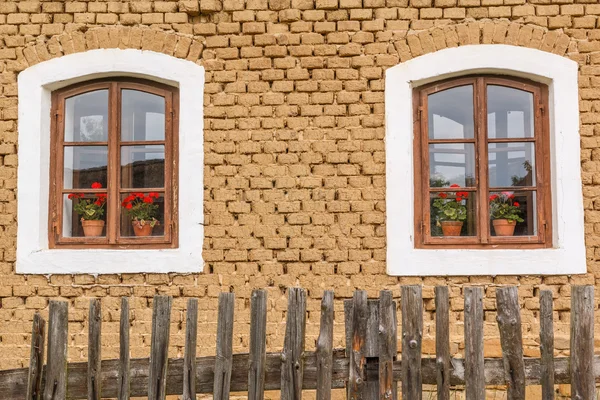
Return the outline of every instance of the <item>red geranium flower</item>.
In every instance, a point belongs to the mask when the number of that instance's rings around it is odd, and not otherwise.
[[[143,201],[146,203],[153,203],[154,201],[152,197],[148,196],[149,197],[144,197]]]
[[[443,192],[442,192],[438,194],[438,198],[439,197],[444,199],[447,198],[447,194]]]
[[[124,206],[128,209],[131,209],[132,208],[132,204],[130,203],[128,203]]]
[[[463,200],[462,197],[458,196],[457,195],[456,200],[457,202],[461,202]]]
[[[456,188],[460,187],[461,186],[457,184],[453,184],[449,187]]]
[[[512,204],[516,207],[519,207],[521,205],[517,202],[515,202]]]
[[[159,193],[153,192],[149,193],[149,196],[154,198],[158,198],[160,197]]]
[[[102,188],[102,184],[98,182],[94,182],[93,184],[92,182],[91,188],[94,189],[98,189]]]
[[[492,194],[491,196],[490,194],[489,200],[492,201],[493,201],[498,198],[498,195],[496,194]]]

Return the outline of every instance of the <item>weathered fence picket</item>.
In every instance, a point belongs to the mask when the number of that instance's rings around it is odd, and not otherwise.
[[[286,330],[284,341],[284,348],[282,354],[281,377],[281,400],[300,400],[302,397],[303,366],[304,362],[303,357],[305,341],[306,307],[306,292],[300,288],[289,288],[288,293],[288,304]]]
[[[437,400],[450,400],[450,354],[449,323],[449,294],[448,287],[444,286],[437,286],[435,289],[435,302],[436,324],[436,348]]]
[[[351,315],[350,324],[345,325],[350,333],[350,337],[348,385],[348,399],[353,400],[362,400],[366,376],[365,372],[366,362],[366,342],[368,315],[368,307],[366,291],[355,291],[352,303],[352,312],[346,313]]]
[[[266,349],[266,326],[267,304],[267,292],[264,290],[256,290],[252,291],[251,306],[250,348],[248,370],[248,400],[263,400],[265,387]]]
[[[129,400],[130,396],[130,372],[129,335],[130,331],[129,310],[129,299],[126,297],[122,297],[121,302],[120,327],[120,353],[118,373],[118,381],[117,400]]]
[[[571,334],[570,338],[571,360],[571,398],[575,400],[591,399],[595,399],[595,384],[593,363],[594,347],[594,288],[591,286],[573,286],[571,296]]]
[[[196,359],[198,312],[198,300],[194,298],[188,300],[187,306],[186,325],[185,347],[184,354],[183,396],[183,400],[196,400],[196,365],[195,361]]]
[[[44,358],[45,321],[38,312],[33,317],[33,323],[31,343],[31,348],[30,363],[27,384],[27,389],[26,400],[38,400],[41,395],[42,373]]]
[[[45,390],[44,388],[43,400],[53,400],[66,398],[67,392],[67,355],[68,333],[68,303],[60,301],[50,301],[49,308],[48,351],[47,355],[48,359],[46,369]]]
[[[87,381],[88,387],[88,400],[101,400],[101,394],[101,327],[102,319],[100,298],[90,300],[89,313],[88,355],[88,377]]]
[[[166,393],[166,383],[168,363],[168,352],[170,325],[170,319],[172,303],[171,297],[165,296],[155,296],[153,307],[152,330],[150,357],[150,366],[148,382],[148,400],[164,400]]]
[[[497,319],[500,335],[507,389],[507,394],[508,400],[525,400],[525,378],[523,354],[523,347],[520,312],[518,297],[518,292],[516,287],[507,287],[505,288],[498,288],[496,292],[497,306]]]
[[[219,297],[218,312],[218,320],[216,344],[216,354],[214,372],[214,400],[228,400],[230,392],[233,356],[233,349],[232,351],[233,340],[234,302],[235,298],[233,293],[221,293]]]
[[[365,291],[356,291],[352,299],[344,303],[346,335],[346,350],[334,349],[334,293],[326,290],[321,301],[320,330],[315,351],[305,351],[306,292],[299,288],[289,288],[285,341],[281,352],[266,353],[267,291],[254,290],[251,297],[250,348],[248,354],[233,354],[234,293],[222,293],[219,298],[216,357],[196,357],[198,309],[198,299],[189,299],[187,306],[184,359],[168,359],[168,349],[172,298],[158,295],[153,300],[152,330],[150,358],[129,360],[129,301],[122,297],[120,328],[120,359],[101,361],[101,304],[99,298],[90,301],[88,344],[88,362],[67,364],[68,312],[67,302],[50,301],[48,328],[48,364],[43,366],[45,322],[37,313],[33,319],[31,359],[29,368],[0,372],[0,391],[3,400],[21,400],[25,392],[28,400],[64,400],[114,398],[121,400],[142,396],[152,400],[162,400],[168,395],[183,395],[183,399],[190,400],[200,393],[213,393],[216,400],[228,400],[230,392],[247,392],[250,399],[263,400],[265,390],[280,390],[282,400],[301,400],[303,390],[316,389],[317,400],[330,400],[334,389],[346,388],[349,399],[396,400],[398,384],[402,385],[404,399],[422,399],[423,385],[437,385],[437,399],[448,400],[451,386],[465,385],[467,399],[484,399],[486,386],[506,385],[508,399],[525,399],[525,384],[542,384],[542,400],[553,400],[555,384],[571,384],[572,399],[592,399],[595,395],[596,370],[600,373],[600,356],[594,356],[593,315],[595,304],[593,286],[572,287],[570,357],[553,357],[553,321],[552,293],[543,289],[540,293],[540,358],[524,358],[519,300],[516,286],[496,288],[497,322],[503,357],[483,359],[483,290],[479,287],[464,287],[464,319],[465,359],[451,358],[449,336],[449,292],[447,287],[435,287],[436,358],[421,357],[421,345],[423,330],[423,303],[421,286],[402,286],[401,293],[402,335],[402,361],[397,360],[397,307],[390,291],[382,291],[377,299],[368,299]]]
[[[402,393],[403,399],[412,400],[420,400],[422,397],[422,382],[421,359],[423,321],[422,298],[422,291],[420,286],[403,286],[401,293],[402,317]]]
[[[484,350],[483,329],[483,290],[479,287],[468,287],[464,289],[464,311],[465,315],[464,319],[465,341],[465,362],[466,400],[480,400],[485,398]]]
[[[322,299],[321,306],[320,332],[317,340],[316,347],[317,376],[316,393],[317,400],[331,400],[332,373],[333,365],[333,334],[334,312],[334,291],[325,291]]]

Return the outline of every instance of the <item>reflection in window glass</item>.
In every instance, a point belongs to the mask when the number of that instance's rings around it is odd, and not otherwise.
[[[121,186],[124,188],[161,188],[165,186],[164,177],[165,162],[164,145],[151,145],[147,146],[122,146],[121,151]]]
[[[511,143],[491,143],[488,145],[489,151],[488,155],[489,187],[495,187],[526,186],[533,186],[536,184],[535,179],[535,147],[534,143],[528,142],[515,142]]]
[[[451,144],[433,144],[429,145],[430,183],[430,187],[446,187],[452,184],[457,184],[463,187],[473,187],[475,184],[475,155],[474,144],[470,143],[455,143]]]
[[[101,142],[106,142],[108,139],[108,90],[96,90],[67,98],[65,102],[64,137],[64,142],[88,142],[92,141]]]
[[[470,139],[474,137],[473,87],[472,85],[467,85],[453,88],[432,94],[428,96],[428,127],[430,139]]]
[[[136,90],[122,90],[121,117],[121,138],[123,141],[144,140],[165,140],[165,99],[160,96]]]
[[[64,189],[81,188],[90,188],[94,182],[102,183],[102,187],[107,187],[108,146],[64,146]]]
[[[488,137],[493,139],[496,138],[529,138],[534,136],[534,129],[533,94],[528,92],[508,87],[493,85],[487,85],[488,131]]]

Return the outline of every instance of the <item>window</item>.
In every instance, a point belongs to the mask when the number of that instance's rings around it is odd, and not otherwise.
[[[133,248],[137,247],[166,248],[177,246],[176,214],[177,164],[177,121],[175,112],[178,101],[178,91],[172,87],[144,80],[113,80],[86,82],[55,91],[52,95],[51,147],[49,235],[49,247],[94,248]]]
[[[578,64],[569,58],[530,48],[506,45],[484,44],[454,47],[426,54],[387,69],[385,81],[386,215],[386,232],[387,242],[386,263],[388,274],[404,276],[540,275],[577,274],[586,272],[586,252],[584,240],[583,200],[581,180],[579,121]],[[536,190],[542,190],[546,196],[543,213],[548,217],[543,243],[513,243],[493,245],[489,243],[461,244],[424,244],[419,223],[429,212],[429,201],[422,206],[413,200],[424,197],[420,187],[429,183],[429,166],[425,166],[426,178],[421,182],[421,172],[415,173],[415,168],[422,168],[415,160],[423,158],[421,144],[415,146],[417,141],[421,142],[420,120],[415,116],[419,106],[419,95],[414,90],[427,90],[433,83],[444,84],[451,78],[458,80],[476,74],[482,77],[502,76],[508,82],[524,83],[518,79],[527,79],[526,84],[540,88],[542,103],[548,102],[541,116],[547,138],[543,155],[550,160],[540,163],[539,155],[535,154],[536,169],[542,165],[543,181],[535,174]],[[477,115],[485,110],[474,101],[473,139],[477,141],[479,126],[487,133],[487,124],[477,126]],[[473,98],[486,99],[487,93],[476,92],[478,87],[475,82]],[[515,226],[516,235],[511,240],[528,241],[530,236],[519,234]],[[462,236],[451,240],[462,242],[469,239],[479,240],[479,236]],[[488,240],[501,240],[488,225]],[[482,202],[485,206],[480,212],[489,214],[487,207],[489,197]],[[504,180],[518,174],[509,170]],[[510,186],[510,191],[517,192],[523,188]],[[444,240],[439,236],[431,236],[431,240]],[[475,225],[477,235],[482,231],[479,225]],[[468,193],[486,189],[477,187]],[[524,92],[535,93],[535,89],[528,89]],[[499,122],[494,122],[497,135]],[[422,118],[429,118],[424,109]],[[514,87],[506,84],[493,86]],[[454,99],[457,106],[461,99]],[[485,157],[489,150],[484,147]],[[428,213],[422,212],[425,205]]]
[[[415,182],[417,241],[419,247],[450,246],[454,247],[533,248],[551,245],[550,191],[546,184],[549,180],[549,156],[548,124],[545,112],[547,108],[547,89],[544,85],[524,80],[493,76],[479,76],[453,79],[424,86],[415,90],[416,115],[415,128]]]

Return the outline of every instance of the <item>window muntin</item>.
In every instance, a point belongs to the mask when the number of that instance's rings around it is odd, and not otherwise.
[[[49,247],[90,248],[171,248],[177,246],[176,216],[177,160],[177,122],[175,114],[178,98],[177,89],[153,82],[141,80],[104,80],[74,85],[52,93],[51,171],[49,227]],[[151,236],[134,236],[131,219],[125,212],[121,202],[128,196],[140,192],[155,196],[158,223],[154,226]],[[104,214],[101,218],[106,224],[100,236],[84,236],[82,227],[74,207],[80,199],[69,194],[77,194],[85,199],[106,196]],[[92,183],[101,183],[101,188],[93,189]]]
[[[547,86],[529,81],[490,76],[480,76],[454,79],[425,86],[415,90],[415,218],[416,246],[422,248],[532,248],[551,247],[550,187],[549,148],[547,110]],[[490,215],[490,196],[509,192],[518,204],[523,222],[518,222],[513,236],[497,236]],[[441,196],[459,200],[466,217],[458,236],[443,236],[439,222],[439,210],[433,202]]]

